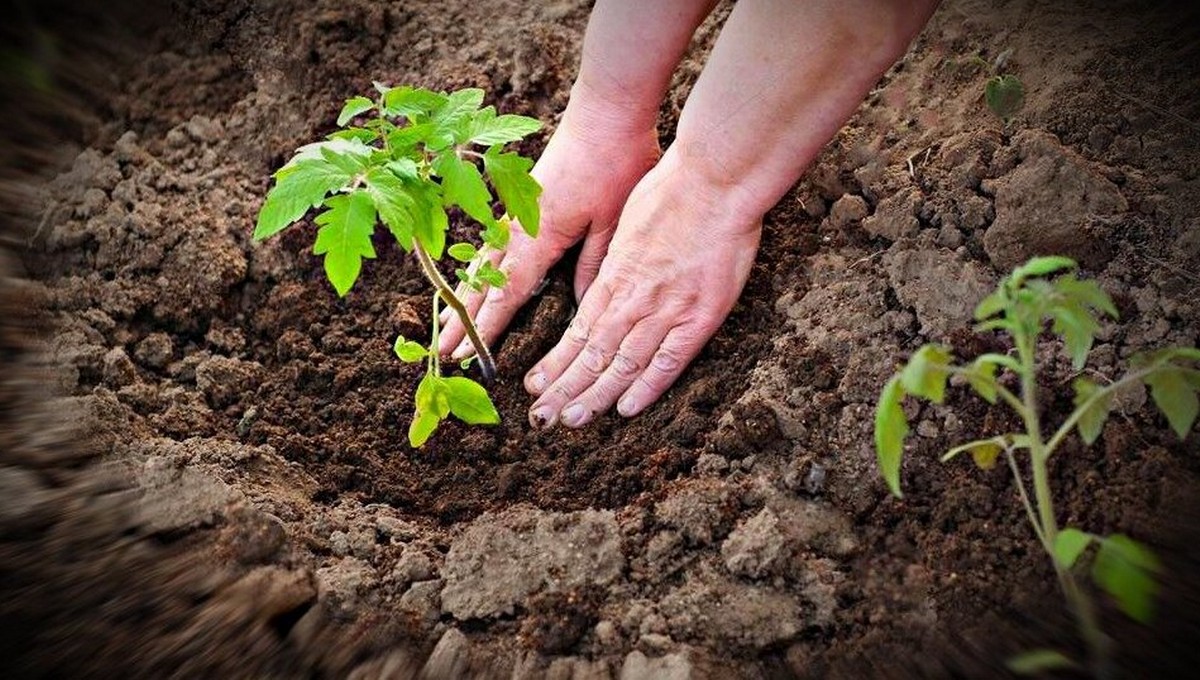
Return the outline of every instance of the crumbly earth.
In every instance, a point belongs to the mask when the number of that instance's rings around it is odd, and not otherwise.
[[[1195,16],[1128,3],[947,1],[903,61],[889,72],[802,180],[767,216],[763,246],[743,300],[697,361],[659,404],[632,421],[609,415],[582,431],[530,431],[520,376],[559,336],[573,312],[566,262],[500,343],[497,401],[504,423],[492,429],[448,424],[421,451],[404,440],[416,372],[390,355],[393,337],[423,337],[427,295],[415,265],[382,239],[355,292],[338,300],[310,251],[310,224],[263,245],[249,238],[270,174],[295,147],[331,130],[340,101],[381,82],[483,87],[500,110],[541,117],[552,131],[575,73],[588,2],[223,1],[178,8],[134,54],[111,58],[118,77],[62,173],[20,185],[40,201],[29,231],[11,242],[0,300],[0,615],[6,623],[0,647],[16,676],[565,678],[994,677],[1010,653],[1038,645],[1080,651],[1047,562],[1025,522],[1008,472],[936,461],[949,445],[1016,427],[1013,416],[954,387],[945,406],[906,404],[915,433],[903,473],[905,499],[890,498],[876,474],[871,432],[877,391],[906,354],[928,340],[948,343],[960,358],[1007,348],[1004,338],[970,331],[971,309],[1007,269],[1037,253],[1075,256],[1116,300],[1122,319],[1105,324],[1087,370],[1101,379],[1119,375],[1135,351],[1196,342],[1200,333],[1200,90]],[[1178,442],[1140,388],[1125,394],[1095,447],[1071,441],[1052,464],[1060,520],[1100,533],[1125,532],[1153,546],[1165,563],[1156,621],[1140,627],[1103,608],[1122,670],[1136,677],[1186,677],[1200,660],[1200,433]],[[665,143],[728,5],[702,28],[660,114]],[[1043,343],[1045,419],[1055,425],[1071,407],[1071,367],[1054,340]],[[1029,90],[1024,110],[1004,125],[983,106],[983,85],[994,69],[1019,76]],[[537,155],[548,131],[522,149]]]

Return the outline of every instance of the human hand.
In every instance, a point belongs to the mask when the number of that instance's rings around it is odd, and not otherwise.
[[[525,376],[526,390],[539,397],[530,410],[530,423],[541,428],[560,422],[569,427],[583,426],[615,404],[621,416],[637,415],[670,387],[727,316],[743,289],[755,257],[762,227],[762,214],[744,207],[737,184],[723,183],[694,170],[669,151],[662,161],[642,179],[631,193],[603,263],[562,340]]]
[[[493,262],[509,279],[503,288],[490,288],[483,294],[462,289],[458,290],[484,341],[492,344],[521,306],[534,294],[549,268],[571,247],[583,239],[574,281],[577,300],[582,298],[598,272],[628,194],[661,155],[653,125],[630,129],[617,112],[605,114],[569,106],[559,126],[531,173],[544,187],[539,202],[541,213],[540,234],[532,239],[514,225],[508,249],[493,254]],[[445,311],[442,320],[445,326],[440,335],[439,352],[462,360],[474,351],[457,316]]]

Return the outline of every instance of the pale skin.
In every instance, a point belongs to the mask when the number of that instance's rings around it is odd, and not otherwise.
[[[529,411],[532,425],[581,427],[614,406],[626,418],[642,412],[670,387],[730,313],[746,282],[759,244],[763,214],[778,202],[854,110],[884,71],[898,59],[935,9],[938,0],[740,0],[734,7],[682,112],[673,143],[660,154],[655,127],[658,108],[694,31],[716,4],[715,0],[597,0],[587,28],[580,71],[561,122],[532,172],[543,186],[541,234],[533,240],[516,231],[507,251],[494,257],[510,278],[507,286],[466,300],[483,338],[492,343],[538,287],[546,272],[571,246],[583,241],[574,281],[578,310],[559,343],[529,370],[523,384],[536,399]],[[459,359],[472,353],[460,323],[449,317],[438,350]]]

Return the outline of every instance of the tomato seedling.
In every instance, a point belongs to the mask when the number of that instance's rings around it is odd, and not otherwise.
[[[972,441],[950,449],[942,458],[944,462],[968,452],[978,467],[989,470],[1002,456],[1012,472],[1019,497],[1037,537],[1049,557],[1089,650],[1092,671],[1100,677],[1109,674],[1109,642],[1100,628],[1095,605],[1076,579],[1075,569],[1090,546],[1097,546],[1090,570],[1097,585],[1112,597],[1121,611],[1142,623],[1151,618],[1160,563],[1151,551],[1124,534],[1101,536],[1073,527],[1059,528],[1046,463],[1073,430],[1089,445],[1100,437],[1116,392],[1132,383],[1143,382],[1177,436],[1187,437],[1200,411],[1200,369],[1200,351],[1195,348],[1169,348],[1134,357],[1128,374],[1105,386],[1081,375],[1073,381],[1075,408],[1048,438],[1044,438],[1037,391],[1036,344],[1046,322],[1061,339],[1076,371],[1082,371],[1100,325],[1100,313],[1116,318],[1117,311],[1108,295],[1093,281],[1076,278],[1076,263],[1064,257],[1039,257],[1017,268],[974,310],[977,332],[1005,331],[1014,339],[1014,354],[985,354],[964,365],[954,365],[948,348],[931,344],[921,347],[883,389],[876,410],[875,443],[880,471],[893,495],[901,496],[899,477],[905,437],[910,430],[901,404],[906,394],[942,404],[949,379],[961,380],[989,403],[1004,402],[1020,416],[1025,431]],[[1023,673],[1078,665],[1059,651],[1043,649],[1020,655],[1009,663],[1012,669]],[[1033,486],[1030,494],[1017,457],[1027,458]],[[1003,372],[1014,374],[1020,387],[1018,395],[1004,386]]]
[[[412,447],[421,446],[450,413],[468,424],[495,424],[500,418],[484,386],[468,377],[443,377],[437,350],[441,304],[449,306],[462,322],[477,355],[485,384],[495,378],[495,363],[458,293],[506,285],[506,276],[492,264],[491,254],[507,247],[513,218],[528,235],[536,237],[540,215],[537,200],[542,188],[529,174],[533,161],[503,148],[537,131],[542,123],[520,115],[498,115],[493,106],[483,107],[484,91],[472,88],[446,94],[409,86],[390,87],[377,83],[375,98],[359,96],[347,101],[336,121],[340,129],[323,140],[300,147],[289,161],[274,174],[275,183],[260,210],[253,238],[263,240],[300,221],[310,210],[317,209],[314,254],[324,255],[324,271],[339,296],[346,296],[360,276],[363,260],[376,257],[372,237],[380,221],[403,249],[414,254],[434,290],[429,345],[399,336],[394,343],[395,354],[405,362],[426,362],[426,372],[415,392],[415,410],[408,434]],[[465,241],[447,247],[448,209],[455,205],[480,225],[481,248]],[[435,265],[445,255],[462,264],[454,272],[460,283],[456,292]],[[506,212],[497,219],[485,174]]]

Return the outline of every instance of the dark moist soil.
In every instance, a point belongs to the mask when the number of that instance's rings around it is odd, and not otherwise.
[[[902,359],[926,341],[947,343],[960,358],[1009,349],[1004,338],[970,331],[970,311],[1005,271],[1034,254],[1072,255],[1114,297],[1122,318],[1103,327],[1087,369],[1098,379],[1115,379],[1138,350],[1196,343],[1200,330],[1199,46],[1194,13],[1122,3],[946,2],[904,60],[890,71],[800,182],[766,217],[763,244],[745,294],[715,338],[661,402],[631,421],[608,414],[581,431],[531,429],[521,377],[559,338],[574,310],[568,257],[498,345],[500,426],[473,429],[450,420],[422,450],[409,450],[406,435],[417,371],[391,355],[395,335],[424,339],[429,294],[416,266],[382,238],[353,293],[337,299],[311,252],[310,223],[264,245],[248,237],[272,172],[297,146],[332,130],[339,102],[379,81],[444,88],[483,87],[499,110],[538,116],[550,129],[521,150],[537,156],[566,102],[589,9],[584,2],[229,2],[176,6],[154,29],[115,38],[89,62],[98,74],[51,63],[59,87],[102,81],[85,98],[55,151],[8,142],[3,205],[36,204],[7,246],[33,275],[4,277],[0,295],[0,622],[13,676],[525,678],[996,677],[1007,655],[1036,646],[1081,653],[1048,563],[1027,527],[1008,471],[936,462],[950,445],[1019,428],[1012,415],[953,387],[946,405],[905,404],[914,431],[903,472],[904,499],[890,498],[876,474],[871,433],[877,391]],[[1117,666],[1129,677],[1190,677],[1200,655],[1200,434],[1178,442],[1141,389],[1122,394],[1099,442],[1088,449],[1072,438],[1051,466],[1060,522],[1103,534],[1122,531],[1152,546],[1164,562],[1157,618],[1148,627],[1130,623],[1101,598],[1105,628],[1117,641]],[[1043,345],[1042,416],[1054,427],[1071,408],[1072,367],[1049,336]],[[664,145],[729,4],[700,29],[660,114]],[[980,95],[995,63],[1027,85],[1026,108],[1005,126],[988,114]],[[89,16],[58,7],[38,25],[66,41]],[[46,92],[28,104],[55,111]]]

